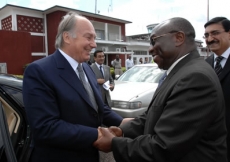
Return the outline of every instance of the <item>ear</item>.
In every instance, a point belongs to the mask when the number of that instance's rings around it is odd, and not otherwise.
[[[67,44],[70,44],[70,39],[71,37],[69,33],[67,32],[63,32],[62,37],[63,37],[63,41]]]
[[[177,47],[182,45],[185,41],[185,36],[184,32],[179,32],[175,34],[176,41],[175,42],[175,46]]]
[[[228,37],[230,41],[230,29],[228,32]]]

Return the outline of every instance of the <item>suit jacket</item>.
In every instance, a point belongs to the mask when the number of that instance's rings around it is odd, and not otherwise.
[[[149,106],[147,112],[124,125],[120,126],[125,136],[130,138],[121,138],[115,137],[112,141],[112,148],[115,159],[118,162],[173,162],[226,162],[226,137],[227,133],[225,123],[224,101],[222,91],[218,79],[213,70],[203,59],[201,59],[196,49],[181,60],[172,70],[158,89],[157,89]]]
[[[227,130],[230,131],[230,58],[229,56],[224,67],[221,74],[219,76],[219,80],[221,84],[225,100],[226,112],[226,122]],[[214,55],[212,54],[211,56],[206,59],[206,61],[210,64],[213,69],[214,67]],[[230,147],[230,136],[228,133],[227,140],[227,144],[228,148]],[[230,162],[230,150],[229,148],[228,150],[228,158]]]
[[[112,112],[110,108],[103,103],[100,92],[100,88],[97,83],[95,75],[91,68],[87,63],[83,63],[82,66],[92,88],[98,107],[98,111],[95,110],[91,104],[87,93],[77,75],[63,55],[57,49],[55,53],[43,59],[38,60],[29,65],[24,73],[23,88],[23,95],[25,107],[29,123],[31,127],[33,135],[33,142],[34,148],[31,159],[32,162],[48,162],[52,161],[59,162],[74,162],[78,161],[91,162],[98,162],[98,150],[93,147],[93,142],[97,140],[98,134],[97,128],[103,124],[108,126],[121,124],[122,118],[113,112]]]
[[[110,84],[115,85],[114,82],[114,81],[110,73],[110,67],[106,65],[103,65],[104,77],[102,75],[99,69],[96,64],[92,64],[91,66],[95,74],[97,79],[105,79],[105,82],[109,80]],[[106,90],[102,87],[104,86],[99,84],[101,90],[102,96],[102,98],[106,104],[107,102],[110,107],[112,106],[112,104],[109,90]]]

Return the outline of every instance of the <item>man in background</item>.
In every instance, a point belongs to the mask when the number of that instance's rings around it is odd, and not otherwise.
[[[116,58],[112,61],[112,65],[114,68],[115,77],[117,75],[119,75],[123,74],[121,63],[121,58],[120,60],[119,55],[116,55]]]
[[[209,21],[204,25],[205,29],[204,39],[205,39],[208,48],[213,52],[211,56],[206,59],[206,60],[211,66],[215,71],[218,76],[219,80],[221,84],[224,95],[226,111],[225,109],[226,123],[226,124],[228,132],[227,140],[228,152],[228,161],[230,162],[230,55],[230,22],[227,18],[223,17],[215,17]]]
[[[149,63],[148,58],[149,57],[145,57],[145,59],[144,64],[145,64]]]
[[[115,84],[110,72],[110,67],[106,65],[103,64],[105,59],[105,56],[103,51],[101,50],[96,50],[94,53],[94,57],[95,63],[91,65],[92,68],[96,76],[98,84],[100,85],[101,92],[102,94],[102,98],[105,104],[109,105],[110,107],[112,106],[110,94],[109,90],[113,91],[114,87]]]
[[[129,56],[128,54],[128,58],[127,58],[125,63],[126,69],[127,70],[133,67],[134,65],[133,61],[130,54]]]

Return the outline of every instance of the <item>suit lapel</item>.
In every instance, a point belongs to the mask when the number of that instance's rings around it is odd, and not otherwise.
[[[105,81],[109,80],[107,73],[108,73],[107,67],[104,65],[103,67],[104,73],[104,77]]]
[[[218,77],[219,77],[220,83],[230,71],[230,56],[229,56],[221,73]],[[214,54],[211,55],[211,56],[206,59],[206,60],[212,67],[213,69],[214,67]]]
[[[56,62],[57,68],[59,72],[60,77],[68,83],[68,85],[72,87],[82,98],[84,100],[93,108],[92,104],[90,102],[89,97],[81,82],[76,73],[73,69],[69,63],[61,53],[57,50],[54,54],[54,57]]]
[[[98,85],[96,78],[96,77],[93,71],[88,64],[84,63],[82,63],[83,68],[86,75],[93,91],[95,99],[97,103],[98,107],[98,109],[103,108],[103,103],[102,98],[100,92],[99,88],[98,90],[96,86]],[[100,72],[98,68],[99,67],[95,67],[98,69],[99,73],[100,73]],[[88,98],[88,95],[87,96]]]
[[[220,83],[225,77],[226,75],[227,77],[227,75],[230,71],[230,54],[229,56],[222,71],[220,75],[219,76]]]
[[[95,73],[96,73],[97,76],[101,76],[98,78],[103,78],[103,77],[99,69],[96,64],[97,63],[93,64],[92,68],[93,68]]]
[[[212,68],[214,68],[214,54],[211,55],[211,56],[206,59],[206,62],[211,65]]]

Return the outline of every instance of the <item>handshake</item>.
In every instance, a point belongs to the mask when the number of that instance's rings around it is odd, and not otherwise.
[[[98,138],[93,144],[93,146],[97,148],[97,149],[101,151],[106,152],[106,153],[111,151],[112,139],[115,137],[123,137],[123,133],[121,129],[120,128],[115,126],[112,126],[108,128],[100,127],[98,129]],[[134,118],[124,118],[121,124],[123,124],[133,119]]]
[[[111,151],[112,139],[115,137],[122,137],[123,134],[121,129],[118,127],[112,126],[108,128],[100,127],[98,129],[98,139],[93,143],[94,147],[95,147],[99,150],[105,152],[106,152],[106,153]]]

